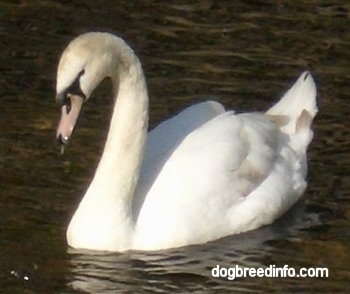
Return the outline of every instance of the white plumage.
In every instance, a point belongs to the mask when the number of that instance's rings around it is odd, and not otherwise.
[[[294,204],[306,189],[306,150],[312,138],[311,123],[317,112],[315,84],[309,72],[304,72],[288,92],[272,107],[265,113],[249,113],[237,114],[231,111],[226,112],[221,104],[211,101],[203,102],[188,108],[174,117],[162,123],[147,135],[148,99],[145,81],[139,61],[127,44],[118,37],[105,33],[88,33],[74,39],[62,55],[58,71],[57,94],[63,106],[64,120],[76,122],[76,110],[66,114],[67,100],[80,96],[71,89],[72,82],[79,86],[79,91],[87,98],[102,79],[107,76],[112,78],[116,100],[105,149],[93,180],[72,219],[67,231],[68,244],[76,248],[117,251],[134,249],[155,250],[208,242],[228,235],[240,233],[270,224]],[[57,135],[62,144],[67,143],[61,138],[69,138],[71,131],[65,130],[61,125],[68,125],[66,121],[59,124]]]

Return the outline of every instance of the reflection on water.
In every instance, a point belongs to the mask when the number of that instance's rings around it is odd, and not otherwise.
[[[225,290],[228,286],[232,290],[246,289],[246,291],[258,291],[260,286],[248,280],[236,280],[233,285],[229,285],[233,281],[211,277],[211,270],[219,264],[222,267],[232,267],[236,265],[248,267],[268,267],[271,261],[264,260],[279,247],[277,242],[277,248],[263,242],[271,240],[282,240],[287,236],[293,235],[294,230],[303,226],[311,227],[319,224],[319,215],[311,211],[305,212],[306,206],[302,203],[298,203],[291,211],[273,225],[251,232],[239,235],[234,238],[230,237],[203,245],[192,246],[184,248],[155,252],[134,252],[123,254],[107,254],[69,249],[71,274],[69,284],[73,289],[93,293],[108,292],[113,293],[116,289],[120,289],[139,292],[146,290],[153,292],[161,291],[165,292],[178,291],[182,292],[195,291],[204,291],[208,287],[212,287],[216,290]],[[271,289],[276,288],[270,284]]]
[[[349,17],[350,5],[342,2],[307,1],[274,3],[238,1],[232,2],[197,1],[190,4],[146,1],[117,1],[100,1],[96,4],[78,1],[35,1],[0,1],[0,252],[0,285],[3,293],[115,293],[117,289],[132,292],[200,292],[232,290],[252,293],[268,291],[283,292],[344,292],[350,285],[349,261],[350,230],[349,143],[349,70],[350,50]],[[67,250],[64,234],[69,219],[91,178],[104,142],[112,102],[107,87],[103,87],[85,107],[75,137],[63,157],[54,146],[54,136],[59,110],[54,101],[54,78],[59,55],[69,40],[80,33],[98,29],[119,32],[135,49],[144,65],[150,92],[152,126],[184,107],[212,96],[233,110],[257,110],[267,108],[286,86],[306,68],[312,69],[319,89],[320,112],[315,122],[315,138],[309,153],[310,168],[309,185],[304,201],[274,225],[243,235],[230,237],[203,245],[167,251],[146,253],[100,254]],[[234,282],[210,277],[211,268],[218,264],[228,267],[236,265],[253,266],[285,265],[300,267],[322,266],[330,268],[330,277],[326,279],[281,279],[259,278],[239,279]]]

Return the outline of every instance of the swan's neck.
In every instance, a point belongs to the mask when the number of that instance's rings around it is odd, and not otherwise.
[[[113,79],[115,98],[115,103],[114,107],[108,135],[103,154],[90,187],[95,192],[90,197],[97,197],[102,202],[104,198],[107,201],[117,201],[119,206],[127,215],[131,215],[130,208],[142,161],[143,150],[147,134],[148,120],[148,100],[147,91],[142,70],[139,63],[132,66],[126,74],[119,76],[119,80]]]
[[[112,78],[115,97],[115,102],[109,131],[103,154],[93,179],[71,222],[67,232],[68,243],[74,247],[108,250],[125,250],[130,248],[132,235],[134,228],[134,222],[131,211],[133,195],[139,176],[148,124],[148,96],[142,68],[135,55],[133,59],[115,74]]]

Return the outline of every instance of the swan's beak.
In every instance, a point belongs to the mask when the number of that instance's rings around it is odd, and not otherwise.
[[[84,100],[81,96],[75,95],[69,95],[65,100],[65,101],[61,108],[61,116],[59,124],[57,130],[56,137],[57,141],[61,148],[61,152],[63,153],[65,145],[67,144],[72,134],[80,112]]]

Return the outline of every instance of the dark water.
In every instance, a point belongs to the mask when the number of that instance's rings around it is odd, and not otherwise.
[[[2,1],[0,5],[0,283],[1,293],[31,293],[204,292],[235,292],[257,293],[269,291],[279,293],[311,292],[344,293],[350,288],[350,231],[349,158],[350,4],[346,1],[98,1],[33,1]],[[273,225],[245,235],[230,237],[203,245],[152,253],[133,252],[121,254],[94,254],[69,250],[65,241],[65,228],[94,171],[103,146],[112,103],[107,87],[102,87],[85,107],[72,143],[62,157],[53,142],[59,112],[54,100],[55,73],[59,55],[69,40],[81,33],[93,30],[105,30],[119,33],[131,44],[143,62],[150,92],[152,126],[182,108],[211,96],[233,110],[262,110],[271,104],[304,69],[311,69],[318,85],[320,111],[315,123],[315,138],[309,150],[309,185],[303,201],[282,219]],[[228,267],[236,265],[255,267],[287,264],[291,267],[328,267],[330,276],[326,278],[242,278],[233,281],[211,277],[211,268],[218,264]]]

